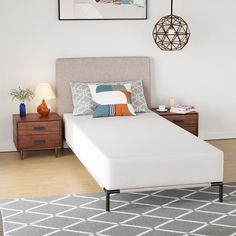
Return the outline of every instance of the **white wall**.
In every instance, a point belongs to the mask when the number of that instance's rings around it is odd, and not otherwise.
[[[235,12],[236,0],[208,0],[175,0],[175,13],[182,16],[189,24],[192,34],[189,43],[183,51],[177,52],[162,52],[155,45],[152,38],[152,31],[155,23],[161,16],[169,14],[170,6],[170,1],[164,0],[148,0],[148,20],[140,21],[75,21],[65,22],[57,20],[57,0],[0,0],[0,78],[1,82],[0,91],[1,110],[0,119],[0,151],[14,150],[12,139],[12,124],[11,115],[18,112],[18,102],[12,102],[8,94],[9,89],[20,86],[34,89],[38,83],[46,81],[55,84],[55,59],[59,57],[110,56],[143,55],[152,57],[153,105],[160,103],[167,103],[168,97],[173,96],[180,102],[195,104],[200,113],[200,136],[204,138],[227,138],[236,137],[236,96],[235,92],[236,84],[236,16]]]

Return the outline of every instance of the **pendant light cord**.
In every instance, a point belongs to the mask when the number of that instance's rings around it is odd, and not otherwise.
[[[171,15],[173,15],[173,0],[171,0]]]
[[[172,26],[172,22],[173,18],[172,20],[173,12],[173,0],[171,0],[171,24]]]

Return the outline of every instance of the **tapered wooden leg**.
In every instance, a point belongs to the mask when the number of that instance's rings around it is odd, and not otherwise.
[[[20,154],[21,160],[24,160],[23,151],[20,151]]]
[[[58,156],[58,149],[56,147],[55,152],[56,159]]]

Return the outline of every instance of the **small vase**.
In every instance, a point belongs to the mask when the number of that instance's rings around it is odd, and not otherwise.
[[[22,117],[26,116],[26,107],[24,103],[21,103],[19,107],[20,115]]]
[[[47,117],[49,115],[50,111],[50,110],[47,105],[44,99],[43,99],[41,104],[37,107],[37,111],[40,115],[42,117]]]

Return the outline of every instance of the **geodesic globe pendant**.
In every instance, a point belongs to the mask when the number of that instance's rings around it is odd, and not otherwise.
[[[188,43],[190,36],[190,31],[187,24],[181,17],[174,15],[169,15],[161,18],[156,24],[153,31],[153,36],[154,40],[158,47],[162,50],[170,51],[179,50],[183,49],[186,44]]]

